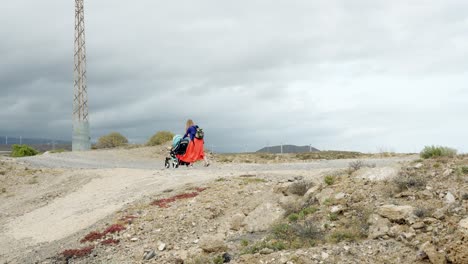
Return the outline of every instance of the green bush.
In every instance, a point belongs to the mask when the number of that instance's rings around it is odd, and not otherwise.
[[[153,146],[160,145],[167,142],[172,140],[174,136],[175,135],[171,132],[167,131],[158,131],[156,134],[151,137],[147,143],[148,146]]]
[[[328,185],[332,185],[335,181],[335,178],[333,176],[329,175],[324,178],[324,182]]]
[[[128,142],[127,138],[122,135],[121,134],[116,132],[113,132],[109,134],[104,136],[103,136],[98,139],[98,143],[96,145],[97,148],[112,148],[122,146],[127,144]]]
[[[18,145],[16,144],[12,146],[12,152],[11,156],[14,157],[18,157],[33,156],[38,154],[38,151],[31,147],[27,145]]]
[[[420,154],[421,158],[428,159],[428,158],[441,157],[453,157],[457,154],[457,150],[448,147],[438,146],[426,146],[421,152]]]
[[[462,166],[460,169],[463,174],[468,174],[468,166]]]
[[[346,241],[351,242],[356,241],[359,237],[359,233],[358,233],[354,230],[348,230],[344,229],[346,230],[338,230],[333,232],[329,237],[329,241],[333,243],[338,243],[342,241]]]
[[[338,220],[338,214],[336,213],[331,213],[328,215],[328,219],[331,221],[335,221]]]
[[[291,213],[288,217],[288,220],[292,222],[294,222],[298,220],[299,219],[299,215],[295,213],[292,214]]]

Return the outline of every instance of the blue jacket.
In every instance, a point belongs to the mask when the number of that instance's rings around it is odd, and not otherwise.
[[[183,138],[187,138],[185,137],[190,136],[191,141],[192,140],[196,137],[195,136],[198,126],[196,125],[189,127],[183,137]]]

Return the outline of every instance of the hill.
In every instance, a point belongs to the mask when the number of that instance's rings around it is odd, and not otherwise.
[[[314,152],[319,152],[320,150],[310,146],[306,146],[286,145],[276,145],[278,146],[273,146],[265,147],[255,152],[262,153],[295,153]]]

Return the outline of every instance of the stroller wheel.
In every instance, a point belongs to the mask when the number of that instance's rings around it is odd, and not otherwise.
[[[165,168],[170,168],[170,164],[168,159],[166,157],[165,164]]]

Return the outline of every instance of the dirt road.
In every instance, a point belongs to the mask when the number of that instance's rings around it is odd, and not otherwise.
[[[45,176],[44,181],[39,180],[38,186],[32,186],[12,198],[2,202],[0,218],[0,263],[4,261],[29,260],[33,261],[33,256],[40,258],[47,255],[47,248],[63,245],[68,238],[90,227],[128,204],[145,197],[160,193],[166,189],[175,189],[186,184],[199,184],[221,177],[231,177],[245,174],[266,175],[281,177],[299,175],[311,178],[318,178],[328,171],[347,167],[350,160],[317,161],[305,163],[259,164],[214,164],[207,168],[199,166],[193,168],[163,169],[163,159],[131,157],[119,154],[108,155],[112,152],[91,152],[75,153],[51,154],[16,160],[18,162],[37,168],[61,168],[64,172],[55,176]],[[409,160],[414,157],[371,159],[365,161],[382,168],[399,167],[400,162]],[[62,191],[56,197],[52,197],[45,203],[21,209],[22,205],[29,204],[48,193],[58,190]],[[53,180],[54,184],[49,183]]]

